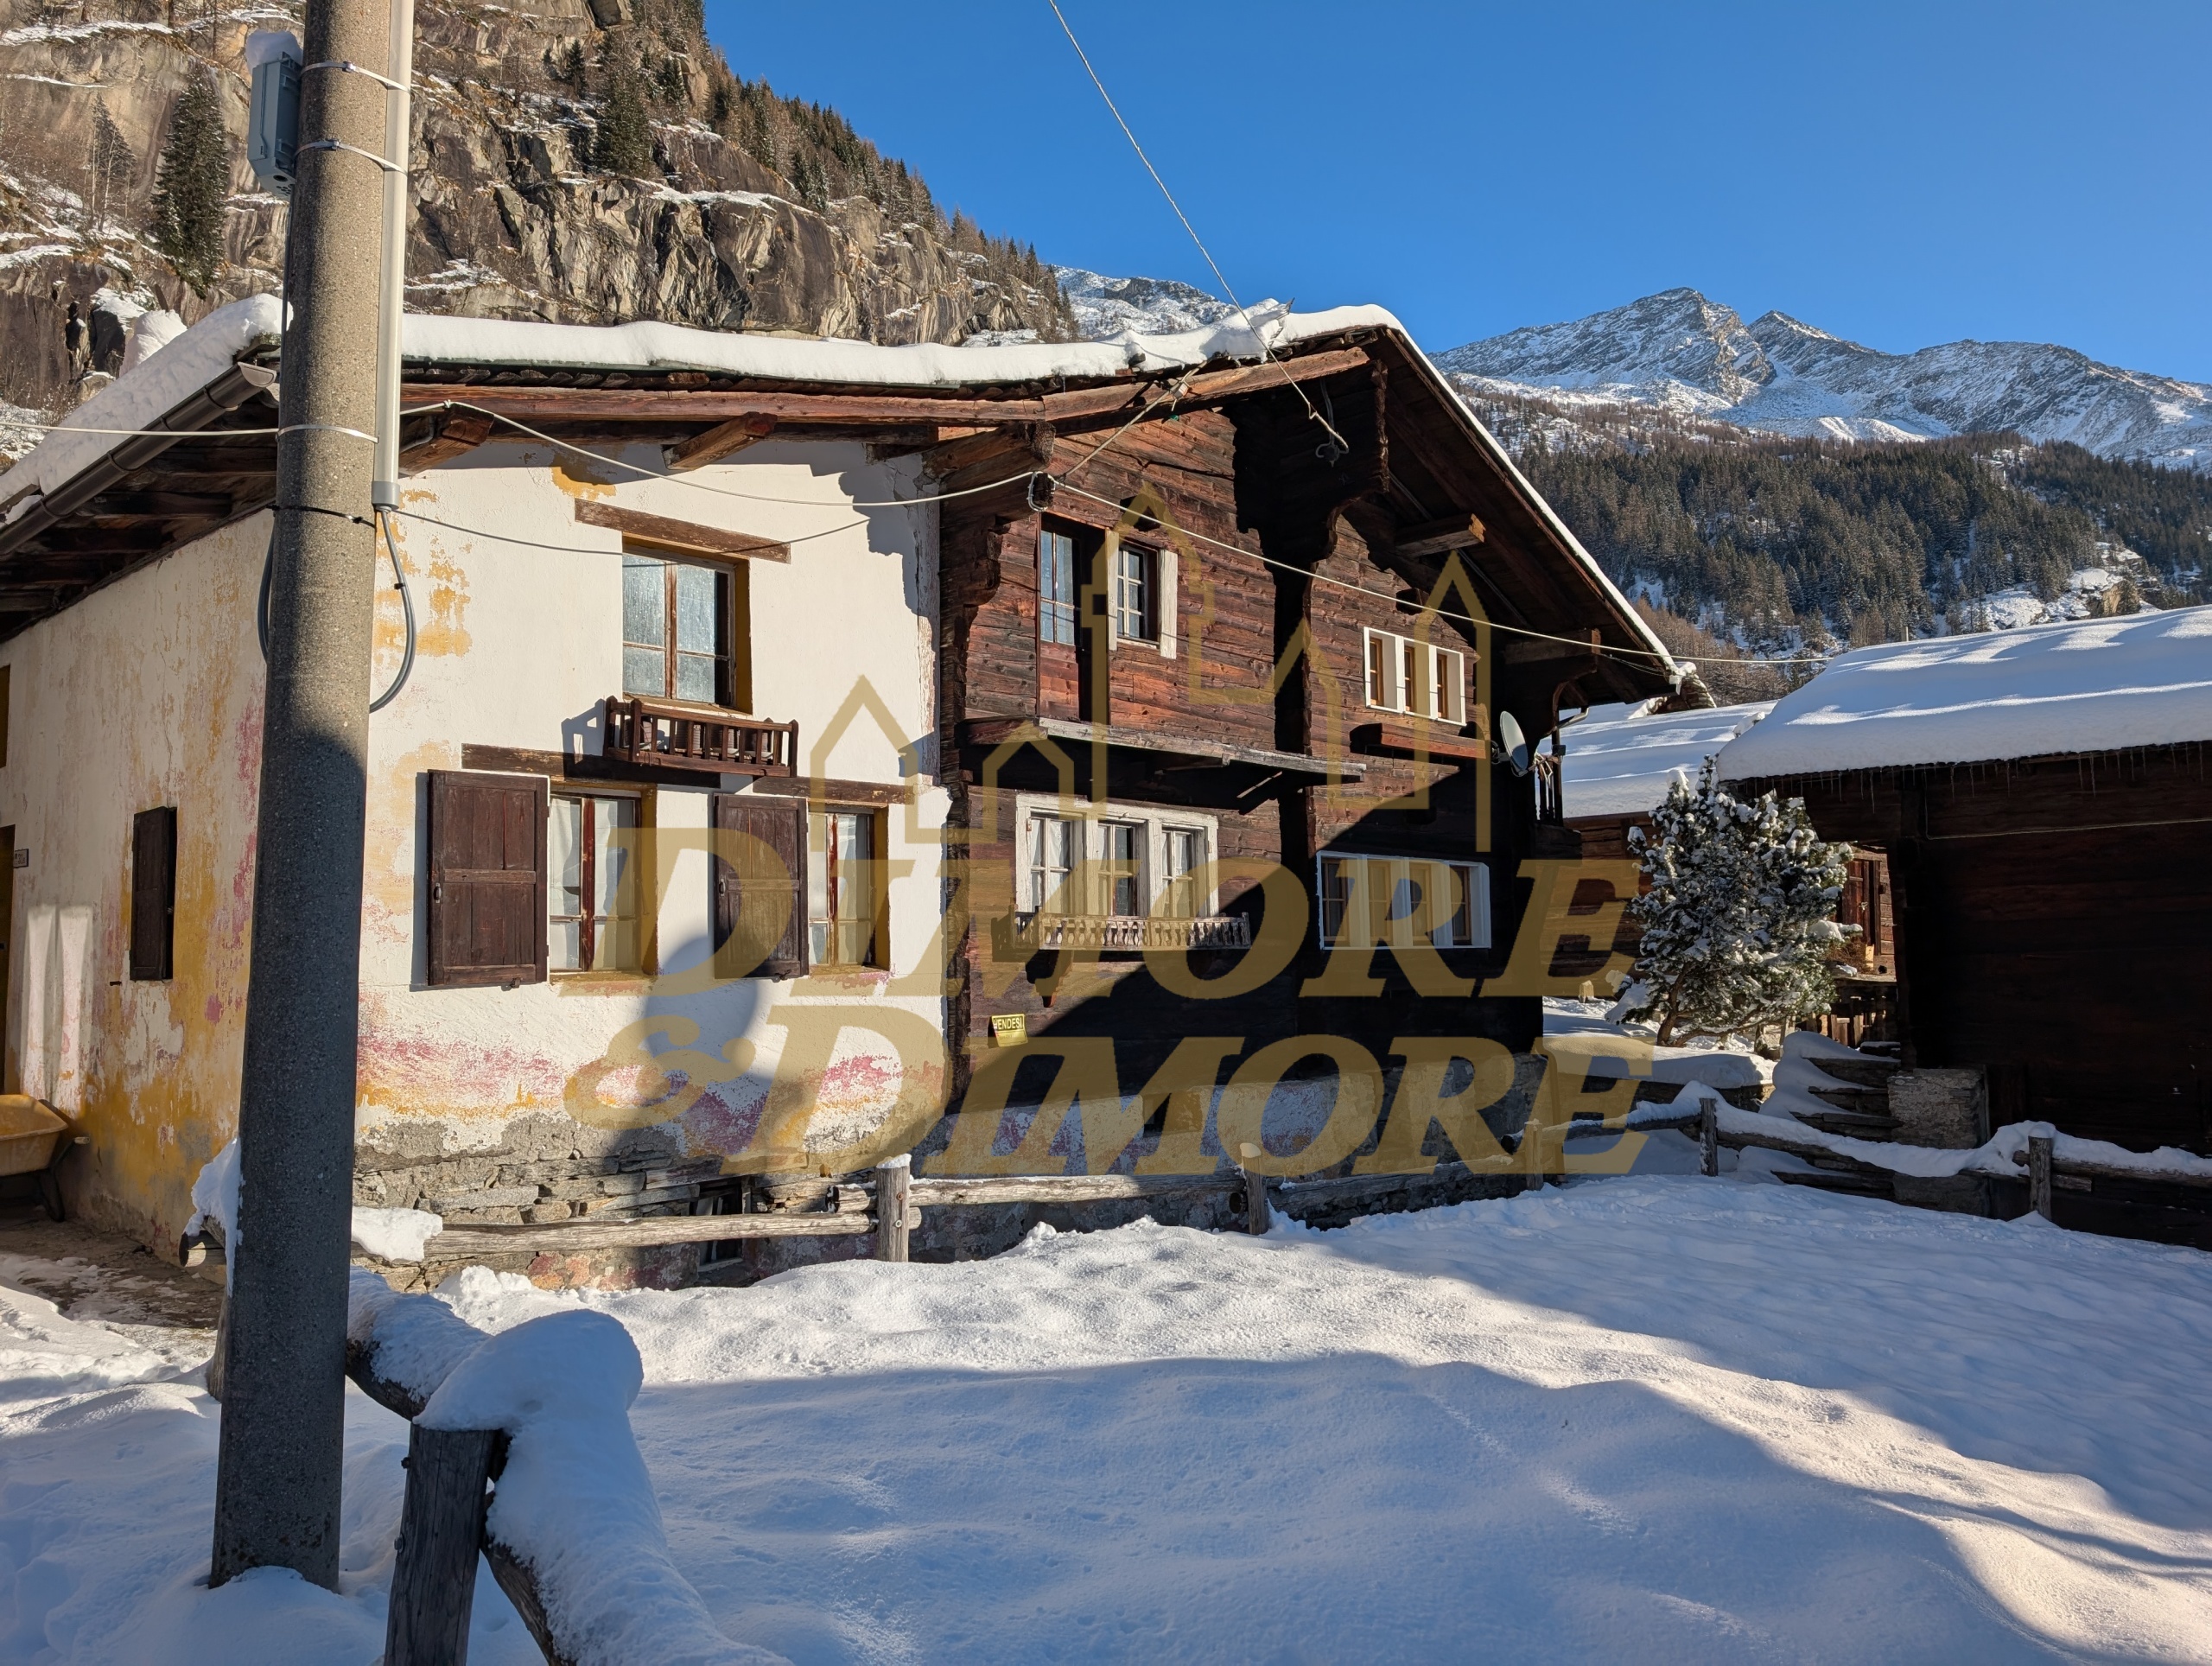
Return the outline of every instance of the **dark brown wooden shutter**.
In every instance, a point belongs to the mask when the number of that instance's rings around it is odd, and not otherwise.
[[[131,868],[131,916],[129,976],[133,981],[162,981],[172,978],[174,969],[174,920],[175,885],[176,809],[171,805],[140,811],[134,817]]]
[[[751,835],[776,855],[775,864],[755,860],[739,867],[717,857],[713,862],[713,924],[716,975],[723,976],[798,977],[808,970],[806,802],[720,793],[713,798],[712,818],[715,829]],[[753,898],[754,919],[784,919],[781,937],[765,954],[759,941],[747,941],[737,930],[747,896]]]
[[[461,987],[546,981],[546,836],[549,782],[543,778],[431,770],[429,776],[427,954],[427,982],[433,987]]]

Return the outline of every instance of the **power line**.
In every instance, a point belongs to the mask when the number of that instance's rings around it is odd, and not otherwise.
[[[1263,334],[1235,292],[1220,267],[1118,108],[1056,0],[1046,0],[1088,76],[1145,168],[1208,265],[1222,289],[1258,343],[1264,362],[1277,363]],[[1336,429],[1313,404],[1301,385],[1293,383],[1309,419],[1320,425],[1334,444],[1347,453],[1351,448]]]

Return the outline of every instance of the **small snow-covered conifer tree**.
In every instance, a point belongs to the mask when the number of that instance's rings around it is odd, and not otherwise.
[[[1749,1033],[1827,1008],[1834,992],[1827,956],[1843,933],[1832,917],[1848,872],[1849,845],[1820,842],[1799,800],[1783,803],[1770,792],[1754,801],[1740,801],[1715,779],[1708,760],[1694,789],[1678,779],[1656,812],[1649,834],[1633,829],[1629,838],[1650,888],[1630,906],[1643,931],[1636,971],[1615,1009],[1617,1018],[1656,1020],[1660,1046],[1689,1037]]]
[[[601,99],[594,161],[601,170],[630,177],[644,177],[653,166],[652,135],[646,107],[646,82],[634,55],[625,46],[610,46],[602,60]]]

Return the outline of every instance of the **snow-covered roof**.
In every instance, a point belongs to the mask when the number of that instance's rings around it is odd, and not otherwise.
[[[1877,646],[1848,653],[1777,704],[1764,722],[1729,742],[1718,755],[1718,773],[1736,779],[1902,766],[1986,761],[2212,740],[2212,607]]]
[[[1300,315],[1272,302],[1236,316],[1173,334],[1147,335],[1128,331],[1105,340],[957,347],[924,343],[892,347],[846,340],[769,336],[642,321],[614,326],[582,326],[411,313],[404,319],[403,353],[409,361],[475,366],[607,371],[691,370],[789,384],[940,390],[1106,380],[1226,362],[1255,362],[1269,353],[1357,330],[1387,331],[1405,345],[1412,363],[1589,579],[1662,677],[1675,663],[1605,574],[1386,308],[1348,306]],[[77,409],[0,479],[0,505],[14,504],[10,517],[26,512],[33,497],[67,482],[119,442],[118,436],[77,430],[140,429],[209,384],[249,348],[281,335],[282,302],[265,294],[219,308]]]
[[[1663,714],[1649,713],[1647,703],[1602,706],[1563,732],[1562,804],[1567,817],[1637,814],[1656,809],[1676,778],[1694,782],[1705,760],[1773,709],[1773,702]]]
[[[1357,305],[1301,315],[1276,306],[1252,308],[1253,328],[1235,318],[1177,334],[1148,335],[1127,331],[1103,340],[960,347],[926,343],[891,347],[846,340],[787,337],[709,330],[652,321],[609,326],[563,325],[425,315],[407,315],[402,348],[407,359],[473,365],[635,370],[697,369],[761,379],[831,385],[943,389],[1110,378],[1135,372],[1173,371],[1219,360],[1257,360],[1268,352],[1358,329],[1405,330],[1391,312],[1378,307]]]
[[[274,295],[260,295],[227,304],[142,359],[129,371],[71,411],[5,474],[0,474],[0,503],[21,498],[8,518],[28,507],[27,491],[48,492],[65,482],[119,444],[119,436],[98,431],[142,429],[213,382],[256,343],[277,338],[281,328],[280,302]]]

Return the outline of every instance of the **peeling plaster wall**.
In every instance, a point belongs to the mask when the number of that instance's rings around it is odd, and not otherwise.
[[[104,588],[0,647],[0,664],[10,667],[9,747],[0,779],[0,824],[10,824],[29,864],[15,871],[14,917],[8,924],[7,1084],[46,1098],[76,1119],[90,1142],[62,1171],[72,1211],[172,1252],[188,1216],[192,1178],[234,1129],[242,1043],[264,684],[252,614],[270,524],[264,513],[223,530]],[[166,804],[178,809],[174,979],[136,983],[127,978],[132,815]]]
[[[947,795],[931,785],[887,812],[891,969],[880,974],[715,982],[709,974],[708,798],[722,783],[652,788],[649,819],[682,849],[667,856],[653,976],[567,978],[510,990],[425,988],[419,871],[425,771],[461,767],[464,745],[596,754],[601,702],[620,689],[620,536],[575,520],[582,497],[793,543],[790,565],[756,563],[750,579],[755,714],[799,723],[802,766],[830,779],[909,785],[933,772],[935,509],[855,509],[855,501],[914,499],[920,485],[912,459],[874,462],[860,445],[766,442],[690,479],[762,501],[557,460],[550,448],[496,445],[409,482],[398,543],[418,609],[417,658],[404,691],[372,721],[361,964],[359,1188],[365,1202],[426,1203],[481,1221],[687,1206],[700,1178],[847,1164],[904,1106],[935,1106],[944,1087],[939,844]],[[0,646],[13,704],[0,812],[30,863],[15,873],[6,1055],[7,1080],[76,1116],[91,1144],[65,1171],[73,1208],[160,1250],[176,1243],[198,1169],[235,1131],[247,971],[264,679],[252,615],[270,522],[264,513],[170,554]],[[131,816],[162,804],[178,807],[175,978],[158,983],[127,980]],[[380,566],[374,685],[389,686],[404,640],[398,601]],[[628,1276],[683,1277],[690,1252],[637,1256]],[[763,1149],[763,1108],[807,1113],[772,1152]],[[603,1280],[606,1265],[577,1263],[551,1276]],[[628,461],[658,469],[658,451],[641,447]]]
[[[775,441],[683,478],[643,480],[538,446],[493,445],[408,483],[400,543],[422,618],[415,671],[401,696],[372,721],[363,952],[360,1116],[365,1201],[435,1201],[438,1185],[486,1190],[485,1219],[555,1218],[570,1211],[550,1191],[535,1205],[516,1201],[518,1165],[597,1158],[767,1173],[841,1160],[881,1128],[902,1095],[933,1104],[942,1091],[943,995],[931,962],[941,914],[938,844],[947,795],[924,785],[918,806],[888,811],[891,970],[866,976],[714,982],[709,973],[709,796],[721,783],[652,788],[647,813],[664,844],[654,976],[565,977],[510,990],[424,988],[419,850],[427,770],[460,768],[465,745],[596,754],[602,701],[620,690],[620,535],[575,519],[581,499],[792,543],[791,563],[753,563],[750,578],[754,715],[798,722],[802,766],[829,778],[896,785],[931,770],[935,510],[854,508],[855,502],[914,499],[920,487],[913,460],[873,462],[861,445]],[[813,1113],[798,1146],[764,1150],[763,1109],[771,1088]],[[378,686],[385,686],[399,658],[400,612],[388,583],[379,600]],[[371,1170],[419,1167],[418,1190],[371,1183]],[[641,469],[661,467],[655,448],[621,454]]]

